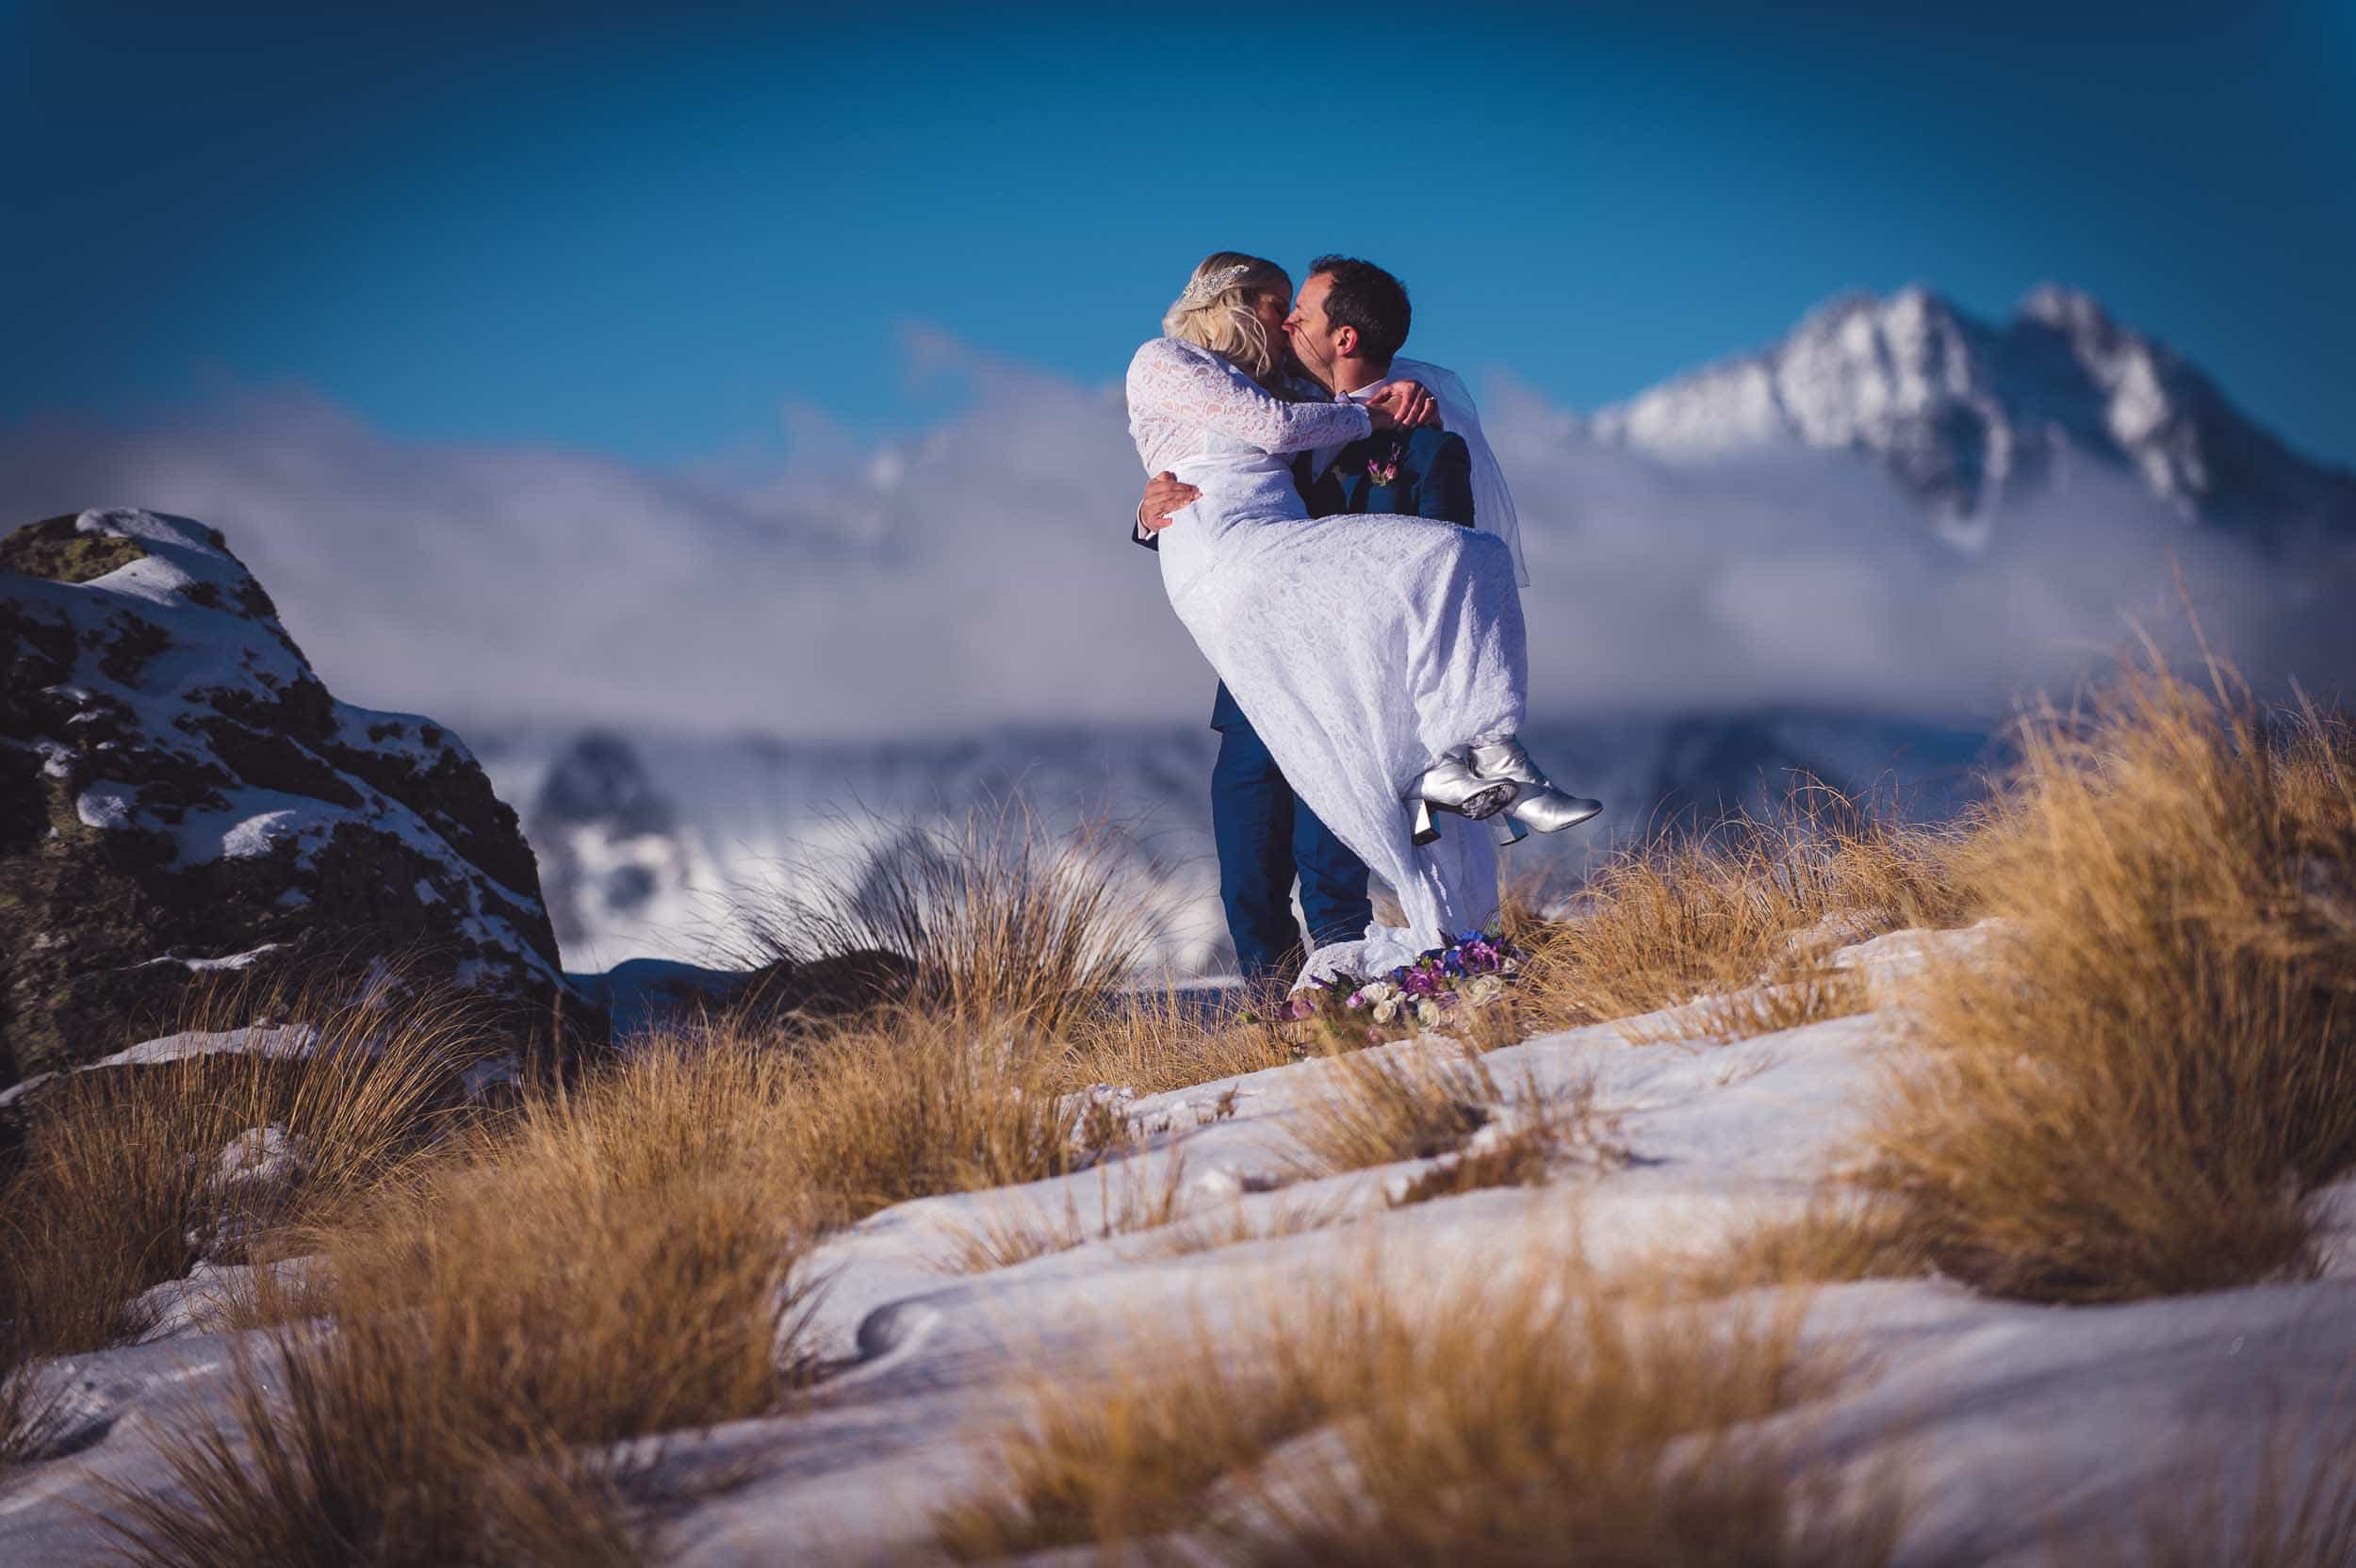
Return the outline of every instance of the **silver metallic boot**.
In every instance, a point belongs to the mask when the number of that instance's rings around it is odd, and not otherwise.
[[[1520,787],[1509,808],[1509,843],[1525,836],[1524,827],[1542,832],[1557,832],[1591,819],[1602,809],[1602,802],[1563,792],[1538,771],[1515,736],[1474,745],[1468,749],[1472,772],[1484,779],[1512,781]]]
[[[1419,845],[1433,841],[1440,836],[1432,817],[1434,809],[1456,812],[1475,821],[1486,819],[1512,806],[1520,791],[1519,784],[1510,779],[1481,777],[1457,754],[1442,758],[1417,780],[1409,798],[1414,808],[1413,841]]]

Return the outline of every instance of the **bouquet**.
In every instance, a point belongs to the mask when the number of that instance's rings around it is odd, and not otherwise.
[[[1459,934],[1448,945],[1421,954],[1415,961],[1372,979],[1343,974],[1314,982],[1294,994],[1286,1006],[1288,1020],[1310,1021],[1379,1040],[1383,1026],[1403,1022],[1425,1028],[1438,1026],[1452,1011],[1484,1006],[1503,995],[1507,978],[1520,971],[1528,956],[1500,936],[1475,931]]]

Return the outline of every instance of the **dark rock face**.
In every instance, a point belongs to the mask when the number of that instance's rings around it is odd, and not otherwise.
[[[655,787],[635,747],[617,735],[593,730],[576,737],[557,758],[525,811],[526,835],[541,855],[544,896],[559,942],[579,952],[615,921],[643,918],[657,902],[681,889],[688,877],[693,836],[681,834],[675,807]]]
[[[270,599],[213,528],[139,511],[106,511],[38,522],[0,540],[0,1085],[108,1055],[166,1028],[193,988],[230,969],[263,975],[272,968],[399,953],[420,979],[449,982],[539,1025],[576,1002],[563,977],[532,854],[510,809],[458,738],[427,718],[361,709],[334,699],[279,622]]]

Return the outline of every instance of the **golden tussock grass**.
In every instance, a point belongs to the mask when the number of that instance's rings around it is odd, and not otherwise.
[[[935,1516],[937,1544],[954,1559],[978,1560],[1088,1543],[1113,1555],[1199,1517],[1205,1489],[1253,1463],[1273,1447],[1332,1417],[1330,1380],[1319,1373],[1320,1348],[1298,1334],[1255,1332],[1230,1344],[1199,1321],[1161,1348],[1152,1365],[1129,1363],[1085,1383],[1041,1374],[1026,1391],[1026,1419],[998,1446],[1004,1471],[988,1490],[944,1508]]]
[[[1087,1243],[1154,1230],[1174,1222],[1184,1204],[1186,1168],[1183,1155],[1171,1155],[1154,1174],[1136,1156],[1100,1165],[1086,1205],[1074,1187],[1088,1185],[1084,1177],[1066,1184],[1060,1210],[1039,1204],[996,1209],[952,1232],[945,1266],[957,1272],[977,1273],[1074,1249]]]
[[[1675,836],[1622,852],[1604,863],[1556,919],[1524,917],[1518,938],[1532,956],[1517,988],[1519,1009],[1535,1022],[1560,1027],[1618,1019],[1768,986],[1777,994],[1729,1001],[1698,1021],[1700,1033],[1730,1038],[1861,1007],[1862,992],[1820,972],[1819,961],[1832,948],[1905,926],[1954,924],[1962,909],[1943,869],[1944,834],[1906,825],[1821,785],[1794,791],[1781,814],[1767,820],[1737,818],[1703,833]]]
[[[1125,837],[1107,823],[1085,823],[1064,834],[1051,834],[1024,808],[974,809],[955,828],[904,827],[878,856],[860,853],[790,867],[791,876],[742,911],[752,935],[748,956],[759,966],[880,952],[907,960],[914,973],[909,1004],[973,1022],[1023,1019],[1051,1034],[1096,1014],[1141,970],[1153,929]]]
[[[1252,1014],[1175,986],[1166,985],[1131,991],[1113,999],[1096,1015],[1072,1021],[1068,1030],[1067,1082],[1072,1087],[1099,1082],[1126,1086],[1147,1095],[1183,1088],[1289,1064],[1300,1056],[1268,1007]]]
[[[36,1362],[12,1343],[12,1335],[0,1333],[0,1473],[41,1455],[60,1432],[60,1411],[58,1391],[42,1383]]]
[[[1869,1135],[1874,1182],[1902,1200],[1909,1235],[1946,1271],[1990,1291],[2047,1300],[2109,1300],[2214,1288],[2310,1269],[2313,1233],[2300,1199],[2356,1163],[2356,745],[2345,725],[2314,712],[2267,713],[2220,678],[2208,692],[2158,670],[2130,676],[2082,713],[2039,713],[2022,727],[2022,767],[1958,847],[1955,860],[1973,897],[2002,920],[1982,951],[1938,964],[1915,988],[1912,1010],[1927,1064],[1894,1080]]]
[[[706,1040],[701,1050],[656,1050],[532,1094],[500,1123],[463,1133],[425,1168],[323,1231],[333,1325],[283,1324],[236,1364],[232,1432],[197,1419],[168,1439],[164,1454],[182,1497],[122,1491],[113,1504],[135,1560],[211,1565],[242,1562],[411,1564],[631,1560],[636,1540],[621,1507],[627,1473],[598,1454],[605,1445],[774,1411],[809,1371],[804,1331],[815,1287],[802,1262],[810,1231],[782,1148],[789,1083],[776,1056]]]
[[[816,1037],[790,1054],[794,1113],[786,1138],[811,1190],[827,1196],[831,1219],[848,1220],[900,1201],[946,1192],[1019,1184],[1077,1170],[1126,1136],[1125,1125],[1069,1093],[1060,1045],[1024,1021],[995,1027],[910,1008],[880,1012]]]
[[[1304,1093],[1290,1128],[1301,1175],[1317,1176],[1439,1155],[1456,1149],[1490,1120],[1505,1093],[1477,1054],[1448,1041],[1327,1055],[1314,1068],[1324,1078],[1317,1092]]]
[[[1240,1196],[1212,1211],[1137,1235],[1121,1253],[1129,1261],[1183,1257],[1250,1243],[1301,1234],[1345,1223],[1352,1217],[1355,1207],[1347,1196],[1317,1200],[1290,1195],[1255,1205]]]
[[[621,1561],[643,1544],[628,1505],[630,1476],[600,1457],[601,1445],[773,1411],[810,1371],[803,1332],[815,1286],[801,1260],[816,1232],[908,1197],[1019,1184],[1077,1169],[1119,1140],[1121,1126],[1056,1093],[1059,1046],[1023,1022],[995,1032],[945,1013],[904,1006],[810,1032],[788,1047],[712,1022],[644,1040],[630,1056],[528,1092],[517,1107],[450,1134],[429,1160],[299,1233],[324,1262],[307,1287],[257,1290],[246,1320],[282,1322],[237,1380],[233,1434],[191,1424],[167,1448],[182,1501],[119,1499],[134,1558],[156,1563]],[[322,1312],[335,1328],[283,1320]]]
[[[1700,999],[1660,1014],[1650,1023],[1624,1025],[1620,1035],[1633,1044],[1657,1044],[1701,1040],[1725,1044],[1859,1013],[1869,1006],[1870,992],[1864,977],[1854,971],[1831,969],[1800,972],[1795,978]]]
[[[1088,1542],[1109,1555],[1151,1551],[1169,1531],[1184,1529],[1199,1560],[1258,1564],[1558,1563],[1573,1542],[1582,1561],[1878,1564],[1889,1560],[1901,1511],[1887,1494],[1834,1505],[1833,1489],[1794,1463],[1792,1448],[1742,1429],[1813,1392],[1832,1374],[1801,1355],[1796,1299],[1707,1312],[1626,1278],[1605,1282],[1568,1259],[1527,1256],[1480,1280],[1417,1285],[1411,1307],[1369,1266],[1313,1301],[1294,1296],[1225,1339],[1198,1325],[1148,1371],[1129,1370],[1086,1387],[1041,1385],[1031,1416],[1002,1447],[1005,1488],[939,1515],[941,1544],[966,1559]]]
[[[2349,1416],[2348,1380],[2344,1374],[2322,1404],[2328,1413],[2295,1415],[2282,1410],[2282,1392],[2258,1439],[2254,1457],[2217,1437],[2186,1439],[2181,1475],[2151,1492],[2125,1525],[2086,1540],[2056,1541],[2049,1555],[2053,1562],[2089,1563],[2094,1568],[2341,1568],[2356,1560],[2356,1423]],[[2296,1391],[2310,1413],[2317,1409],[2312,1389]],[[2238,1496],[2228,1487],[2226,1477],[2247,1480]]]
[[[208,1232],[264,1232],[330,1214],[390,1179],[417,1156],[436,1122],[449,1118],[456,1071],[480,1054],[482,1014],[461,996],[389,982],[360,995],[322,982],[304,994],[267,996],[236,988],[205,999],[186,1028],[229,1028],[264,1016],[303,1021],[317,1032],[307,1055],[277,1057],[241,1051],[69,1076],[37,1090],[22,1166],[0,1192],[0,1313],[28,1353],[53,1354],[98,1348],[145,1332],[132,1307],[142,1291],[187,1273]],[[246,1211],[214,1184],[222,1151],[243,1134],[276,1125],[303,1150],[302,1179],[290,1188],[273,1188],[268,1211]]]
[[[301,1339],[290,1330],[271,1353],[243,1345],[235,1353],[230,1429],[193,1421],[166,1439],[165,1462],[182,1496],[116,1486],[98,1522],[120,1541],[122,1560],[147,1568],[491,1568],[634,1567],[644,1557],[622,1517],[614,1478],[596,1464],[515,1432],[496,1443],[456,1422],[438,1384],[403,1367],[417,1347],[407,1334],[388,1344],[380,1326],[363,1325],[355,1331]]]
[[[1722,1296],[1760,1287],[1831,1284],[1875,1279],[1922,1277],[1932,1271],[1928,1257],[1890,1205],[1832,1193],[1819,1199],[1794,1217],[1759,1221],[1737,1231],[1720,1249],[1684,1260],[1663,1261],[1663,1277],[1678,1288],[1704,1296]]]
[[[1593,1078],[1579,1078],[1560,1088],[1541,1087],[1533,1072],[1526,1073],[1515,1086],[1508,1123],[1497,1120],[1404,1186],[1390,1201],[1394,1208],[1487,1189],[1543,1185],[1566,1165],[1597,1172],[1626,1161],[1629,1152],[1619,1137],[1620,1118],[1602,1109]]]
[[[1580,1078],[1560,1087],[1543,1086],[1530,1070],[1510,1083],[1500,1080],[1476,1046],[1435,1036],[1419,1043],[1330,1054],[1316,1069],[1325,1076],[1319,1091],[1303,1096],[1291,1127],[1299,1175],[1317,1177],[1410,1160],[1447,1157],[1448,1163],[1418,1179],[1416,1200],[1496,1185],[1536,1184],[1553,1165],[1574,1163],[1603,1168],[1626,1157],[1617,1136],[1617,1119],[1601,1108],[1593,1081]],[[1485,1132],[1503,1116],[1512,1119],[1498,1134]]]

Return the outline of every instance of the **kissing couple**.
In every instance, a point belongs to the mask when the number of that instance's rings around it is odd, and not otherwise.
[[[1404,286],[1371,263],[1331,255],[1313,262],[1297,302],[1286,271],[1261,257],[1223,251],[1203,259],[1127,371],[1130,433],[1150,476],[1135,536],[1156,549],[1170,603],[1222,679],[1212,725],[1223,733],[1212,791],[1223,904],[1247,984],[1280,984],[1301,946],[1289,906],[1297,874],[1311,940],[1298,981],[1381,974],[1497,918],[1499,874],[1490,828],[1464,825],[1501,816],[1512,836],[1565,829],[1596,814],[1601,804],[1556,789],[1520,745],[1529,680],[1517,533],[1512,502],[1461,380],[1438,367],[1398,357],[1412,318]],[[1369,870],[1395,891],[1406,924],[1377,925],[1367,892]]]

